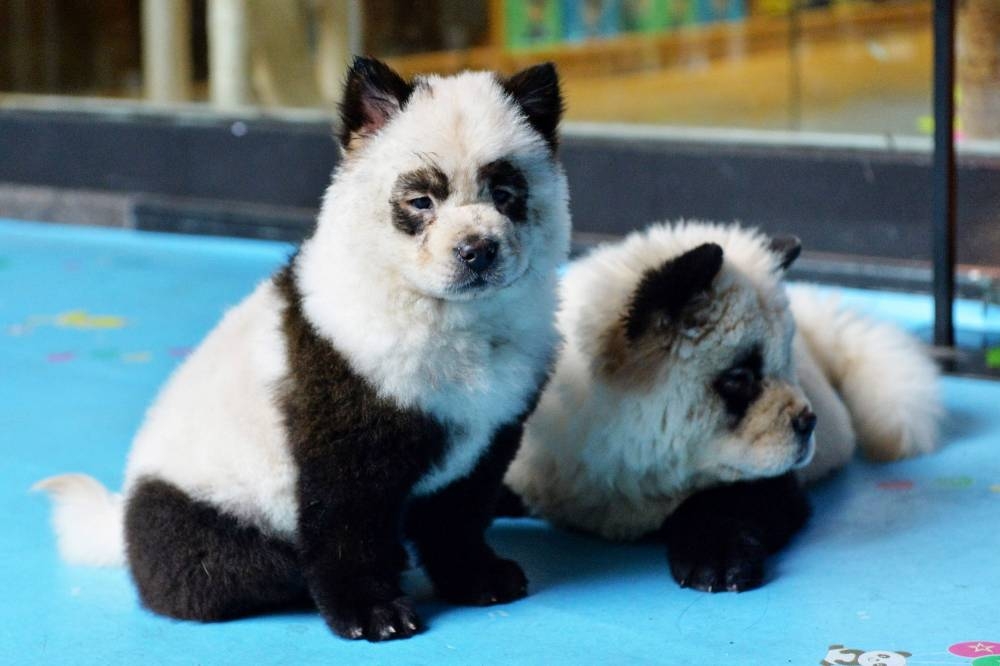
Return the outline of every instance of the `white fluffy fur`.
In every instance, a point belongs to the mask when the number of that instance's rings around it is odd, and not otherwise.
[[[873,460],[888,461],[931,452],[936,446],[941,410],[937,367],[919,341],[893,325],[877,321],[842,306],[836,295],[822,292],[808,286],[794,285],[788,287],[791,306],[800,335],[810,356],[837,391],[849,412],[864,454]]]
[[[729,433],[722,405],[706,388],[747,340],[763,342],[767,391],[785,386],[778,398],[804,405],[806,396],[818,416],[813,460],[800,474],[812,480],[844,464],[854,452],[856,426],[868,454],[883,459],[917,454],[933,448],[938,407],[936,369],[916,342],[888,324],[876,324],[796,288],[789,306],[777,261],[762,234],[735,226],[683,223],[655,225],[616,244],[600,247],[571,266],[561,283],[562,304],[556,321],[565,341],[554,375],[527,426],[522,448],[506,479],[534,511],[551,520],[617,539],[634,538],[654,529],[693,491],[716,482],[780,474],[795,466],[790,457],[781,454],[783,434],[764,446],[760,437],[745,441]],[[724,265],[703,308],[707,328],[684,331],[679,344],[666,351],[653,385],[628,385],[610,380],[602,371],[601,353],[607,330],[622,318],[643,272],[708,241],[724,248]],[[776,410],[773,429],[788,428],[784,413]],[[802,328],[796,337],[792,312]],[[771,455],[762,456],[762,448],[774,449]]]
[[[58,547],[61,555],[66,561],[93,566],[117,566],[124,562],[124,548],[121,528],[123,504],[121,495],[108,492],[100,483],[88,476],[77,474],[68,474],[42,480],[33,485],[32,490],[48,492],[53,498],[56,506],[52,516],[53,527],[58,537]]]
[[[495,428],[520,414],[546,369],[555,341],[556,269],[568,252],[569,224],[566,179],[540,136],[532,130],[490,73],[466,73],[450,78],[429,77],[411,96],[404,111],[393,118],[365,148],[349,154],[326,193],[315,236],[304,243],[297,264],[306,317],[384,397],[403,407],[417,407],[450,425],[452,440],[444,462],[420,481],[414,492],[428,493],[469,472],[488,443]],[[126,496],[137,479],[152,474],[270,533],[294,539],[296,529],[295,468],[287,446],[274,390],[286,373],[285,343],[279,329],[282,303],[269,280],[226,316],[174,375],[155,402],[135,440],[126,471]],[[432,163],[448,175],[453,193],[423,243],[389,225],[391,191],[398,174]],[[449,293],[454,240],[465,233],[484,229],[500,238],[501,281],[472,297]],[[499,158],[510,159],[525,173],[529,187],[529,221],[515,226],[481,202],[475,189],[475,167]],[[57,517],[88,501],[82,491],[54,494]],[[121,542],[120,511],[91,536],[96,550],[113,534]],[[56,520],[61,542],[68,540],[65,524]],[[84,547],[62,551],[73,562]]]

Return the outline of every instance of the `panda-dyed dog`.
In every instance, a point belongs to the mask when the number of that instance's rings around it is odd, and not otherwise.
[[[64,557],[75,562],[128,564],[143,603],[153,611],[178,618],[220,620],[312,600],[331,629],[343,637],[379,640],[411,636],[422,628],[418,615],[399,587],[407,557],[402,540],[411,540],[440,597],[461,604],[494,604],[525,596],[527,581],[519,565],[496,555],[483,539],[504,472],[516,451],[523,425],[550,370],[555,342],[556,269],[568,256],[569,226],[567,183],[555,154],[562,104],[555,67],[543,64],[507,78],[484,72],[405,80],[379,61],[358,58],[349,71],[342,109],[344,158],[326,192],[315,232],[288,265],[231,311],[173,375],[147,414],[128,458],[123,498],[110,494],[91,478],[72,474],[39,483],[55,497],[55,523]]]
[[[783,546],[807,520],[810,508],[800,484],[842,466],[854,453],[856,432],[864,452],[873,459],[892,460],[933,449],[938,408],[936,367],[917,342],[896,328],[870,321],[809,290],[791,287],[791,303],[780,278],[801,251],[797,239],[771,239],[737,226],[684,223],[655,225],[616,244],[601,247],[571,265],[563,279],[557,324],[565,340],[552,378],[527,426],[522,446],[505,479],[516,495],[507,497],[503,512],[516,515],[521,500],[529,511],[555,522],[615,539],[633,539],[653,534],[667,541],[671,572],[679,584],[709,591],[750,589],[762,583],[766,556]]]

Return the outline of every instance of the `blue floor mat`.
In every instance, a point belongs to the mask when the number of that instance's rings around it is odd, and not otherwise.
[[[117,488],[131,437],[161,382],[222,314],[287,258],[290,246],[272,243],[0,222],[0,433],[4,455],[0,467],[0,586],[0,664],[290,664],[294,663],[527,664],[815,665],[837,644],[851,655],[874,650],[899,651],[888,664],[1000,664],[984,659],[1000,647],[1000,594],[1000,394],[1000,383],[954,378],[944,380],[948,416],[942,451],[926,458],[889,465],[857,464],[811,491],[817,512],[810,526],[773,565],[773,581],[749,593],[711,595],[678,588],[669,577],[662,547],[610,544],[529,521],[500,521],[489,535],[498,550],[520,561],[532,581],[529,599],[493,608],[456,608],[434,602],[424,576],[412,571],[406,578],[430,629],[412,640],[379,645],[347,642],[333,637],[314,613],[285,614],[209,625],[168,620],[142,610],[124,570],[71,567],[59,562],[48,521],[48,501],[27,491],[39,478],[66,471],[84,471]],[[932,310],[924,297],[847,291],[847,301],[917,328],[927,326]],[[959,319],[977,316],[974,304],[960,304]]]

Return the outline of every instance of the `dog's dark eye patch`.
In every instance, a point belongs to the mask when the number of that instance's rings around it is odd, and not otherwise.
[[[399,230],[409,235],[419,234],[432,220],[431,213],[432,206],[423,206],[423,200],[432,197],[432,203],[439,204],[449,197],[450,186],[447,176],[436,166],[427,166],[400,175],[396,180],[391,201],[393,225]]]
[[[750,406],[760,397],[762,390],[763,359],[760,346],[756,345],[739,357],[738,361],[717,376],[712,385],[714,390],[722,400],[733,425],[738,424],[744,417]]]
[[[450,191],[449,179],[437,166],[426,166],[400,175],[397,180],[395,192],[409,192],[413,194],[425,193],[432,195],[436,201],[441,202],[448,198]]]
[[[513,221],[518,223],[526,221],[527,215],[528,183],[522,171],[507,159],[499,159],[479,167],[477,178],[481,188],[491,200],[498,211]]]

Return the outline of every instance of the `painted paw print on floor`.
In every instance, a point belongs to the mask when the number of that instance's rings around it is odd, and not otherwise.
[[[834,666],[851,664],[861,666],[906,666],[907,659],[912,653],[901,651],[880,650],[868,651],[846,648],[842,645],[830,645],[825,659],[820,662],[821,666]]]

